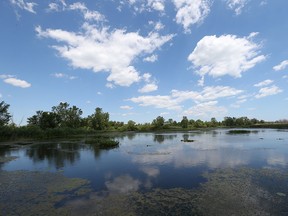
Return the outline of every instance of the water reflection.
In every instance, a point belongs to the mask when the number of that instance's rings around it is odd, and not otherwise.
[[[107,188],[110,193],[126,193],[138,190],[141,183],[138,179],[134,179],[134,178],[127,174],[126,175],[122,175],[110,180],[106,180],[105,184]]]
[[[158,142],[159,144],[163,143],[163,142],[168,140],[172,140],[178,136],[174,134],[155,134],[154,137],[154,142]]]
[[[26,155],[33,160],[34,163],[40,162],[46,160],[48,161],[49,165],[54,165],[56,169],[62,168],[66,165],[71,164],[69,165],[73,164],[80,159],[80,153],[79,155],[80,146],[79,144],[71,143],[62,143],[54,144],[56,143],[53,143],[49,144],[35,145],[26,150]]]
[[[19,159],[4,165],[1,169],[14,170],[20,167],[23,169],[36,169],[35,163],[39,169],[45,168],[48,166],[63,169],[63,173],[68,176],[85,178],[91,181],[94,187],[98,190],[108,190],[109,193],[124,193],[143,189],[149,189],[155,187],[191,187],[193,181],[202,181],[197,179],[203,172],[221,168],[235,168],[240,166],[257,167],[280,167],[285,168],[288,164],[288,135],[287,131],[266,130],[246,135],[227,135],[225,130],[216,130],[214,131],[191,131],[183,133],[179,132],[167,133],[133,133],[113,134],[114,138],[120,141],[120,147],[115,150],[102,150],[94,145],[90,145],[84,144],[84,141],[60,142],[33,145],[11,150],[9,147],[0,147],[0,157],[9,155],[14,156],[19,156]],[[180,140],[193,140],[193,142],[183,142]],[[26,165],[21,166],[21,162]],[[18,152],[25,152],[22,154]]]

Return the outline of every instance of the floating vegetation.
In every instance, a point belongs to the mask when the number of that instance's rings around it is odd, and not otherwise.
[[[181,142],[195,142],[195,140],[189,139],[183,139],[185,140],[181,140]]]
[[[196,215],[200,216],[221,215],[287,215],[288,189],[287,185],[288,177],[288,173],[286,172],[274,169],[257,169],[247,168],[233,169],[229,168],[227,169],[220,169],[213,172],[203,174],[207,181],[201,184],[199,188],[191,189],[178,188],[166,189],[160,188],[145,192],[132,191],[128,193],[111,193],[103,191],[97,192],[92,191],[88,181],[81,179],[71,179],[64,177],[61,173],[35,172],[27,172],[23,171],[9,172],[0,171],[0,177],[1,181],[0,188],[0,214],[3,215],[161,215]]]
[[[94,147],[96,147],[100,149],[107,149],[119,147],[119,141],[117,141],[108,137],[95,137],[85,140],[85,143],[88,144],[94,145]]]
[[[66,178],[60,173],[39,172],[17,171],[12,172],[0,171],[0,177],[1,181],[0,188],[0,215],[69,215],[71,214],[69,209],[60,208],[56,208],[57,204],[58,203],[66,199],[70,199],[79,194],[82,194],[81,190],[86,187],[89,182],[87,180],[74,178]]]
[[[258,133],[258,131],[256,130],[230,130],[226,133],[229,134],[247,134],[254,133]]]

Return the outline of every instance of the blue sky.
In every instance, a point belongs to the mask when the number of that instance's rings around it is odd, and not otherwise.
[[[159,115],[167,119],[181,120],[183,115],[193,119],[210,120],[211,116],[221,120],[226,116],[257,118],[267,120],[277,120],[287,118],[288,91],[288,0],[179,0],[109,0],[89,1],[55,0],[51,1],[33,0],[5,0],[0,2],[0,99],[11,105],[10,111],[16,124],[26,124],[26,119],[39,110],[49,111],[51,107],[65,101],[82,109],[85,116],[93,113],[96,107],[101,107],[104,111],[109,112],[111,120],[122,121],[150,122]]]

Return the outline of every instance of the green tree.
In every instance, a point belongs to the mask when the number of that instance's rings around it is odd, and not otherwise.
[[[95,113],[88,117],[89,119],[91,129],[92,128],[96,130],[103,130],[108,128],[109,126],[109,115],[108,111],[107,113],[102,111],[102,108],[97,107],[95,110]]]
[[[127,123],[127,130],[129,131],[133,131],[137,130],[136,122],[135,122],[131,120],[130,119]]]
[[[157,128],[158,129],[163,127],[164,125],[165,120],[162,116],[158,116],[157,118],[152,121],[152,124],[153,128]]]
[[[180,123],[182,128],[188,128],[189,121],[187,117],[188,116],[183,116],[183,117]]]
[[[1,103],[0,101],[0,126],[4,126],[8,124],[11,118],[11,116],[9,112],[8,111],[10,105],[5,103],[3,100]]]
[[[28,126],[37,126],[44,130],[50,128],[55,128],[59,126],[61,120],[57,114],[53,112],[39,111],[37,111],[36,114],[29,118],[28,117],[27,123],[28,121]]]
[[[211,127],[215,127],[218,126],[218,122],[215,117],[212,117],[210,121],[210,125]]]
[[[53,112],[59,116],[60,120],[60,127],[65,127],[76,128],[81,126],[81,120],[82,110],[75,106],[71,107],[68,106],[70,106],[69,104],[65,102],[66,103],[61,102],[58,106],[53,106],[52,108],[52,112]]]

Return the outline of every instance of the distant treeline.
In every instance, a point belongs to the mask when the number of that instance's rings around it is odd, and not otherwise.
[[[82,117],[83,113],[81,109],[75,106],[71,106],[66,102],[62,102],[58,105],[51,108],[51,111],[38,111],[32,116],[27,119],[27,126],[17,126],[12,121],[12,116],[9,112],[10,105],[2,101],[0,104],[0,139],[15,139],[23,137],[40,138],[61,137],[65,137],[78,134],[90,133],[106,131],[144,131],[167,130],[186,130],[202,128],[225,127],[247,127],[270,128],[288,128],[288,120],[283,120],[269,123],[255,118],[251,119],[247,117],[241,117],[237,118],[233,117],[226,117],[221,121],[217,121],[215,117],[208,121],[196,120],[187,118],[187,116],[183,116],[182,120],[178,122],[172,119],[165,120],[163,116],[159,116],[149,123],[139,124],[130,119],[127,123],[116,121],[111,121],[109,117],[109,113],[102,110],[102,108],[97,107],[94,113],[86,117]]]

